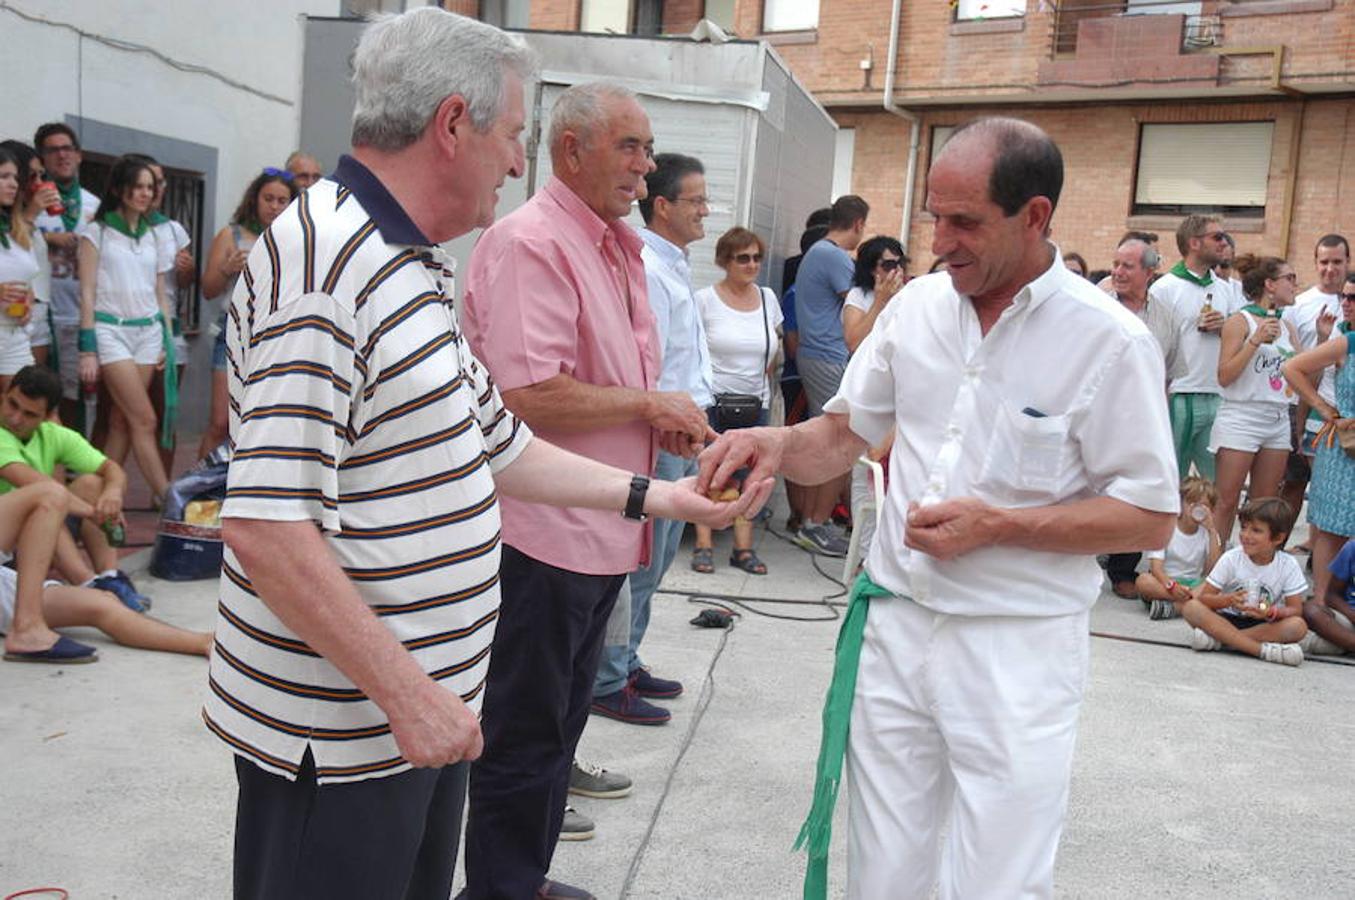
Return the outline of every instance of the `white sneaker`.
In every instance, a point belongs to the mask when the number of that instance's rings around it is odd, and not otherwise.
[[[1220,649],[1222,645],[1219,641],[1208,634],[1200,628],[1193,628],[1192,632],[1191,645],[1192,649],[1196,651],[1214,651]]]
[[[1298,643],[1277,643],[1267,642],[1261,644],[1261,658],[1268,662],[1298,667],[1304,661],[1304,652]]]

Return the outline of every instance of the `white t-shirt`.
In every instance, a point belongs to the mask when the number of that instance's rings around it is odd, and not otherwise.
[[[1235,547],[1223,553],[1206,580],[1225,594],[1244,589],[1249,581],[1255,579],[1259,586],[1259,600],[1270,606],[1283,605],[1286,597],[1296,594],[1305,595],[1309,586],[1300,566],[1291,554],[1278,550],[1271,562],[1265,565],[1259,565],[1252,561],[1240,547]],[[1235,608],[1229,607],[1230,612],[1239,613]]]
[[[1232,403],[1270,403],[1284,405],[1297,403],[1297,396],[1282,374],[1281,367],[1285,361],[1295,355],[1294,340],[1296,336],[1291,325],[1282,321],[1279,335],[1273,342],[1263,343],[1254,350],[1236,379],[1228,385],[1221,388],[1221,394],[1225,401]],[[1253,314],[1242,311],[1248,327],[1247,340],[1257,331],[1259,319]]]
[[[769,288],[761,288],[762,308],[746,311],[733,309],[720,299],[714,285],[696,292],[695,297],[705,330],[712,371],[714,393],[719,394],[743,394],[760,396],[764,408],[771,406],[767,370],[780,342],[777,331],[784,319],[775,295]]]
[[[191,239],[187,231],[178,221],[170,219],[155,225],[152,229],[157,241],[159,256],[160,272],[167,272],[173,269],[177,252],[191,245]]]
[[[864,289],[859,286],[853,286],[844,297],[843,313],[847,307],[853,307],[863,312],[868,313],[874,301],[874,289]]]
[[[1154,550],[1146,551],[1143,557],[1147,560],[1159,559],[1163,561],[1165,572],[1169,578],[1198,580],[1202,578],[1208,557],[1210,543],[1207,529],[1198,526],[1194,534],[1187,534],[1175,527],[1170,541],[1164,550]]]
[[[75,248],[58,250],[49,247],[48,257],[50,268],[50,299],[54,323],[60,325],[77,325],[79,321],[79,288],[76,252]],[[81,187],[81,203],[79,223],[73,232],[78,233],[92,220],[100,204],[100,198]],[[49,215],[44,212],[37,217],[35,225],[43,233],[64,233],[65,229],[60,215]]]
[[[1208,286],[1200,286],[1168,271],[1149,287],[1150,301],[1164,303],[1171,312],[1173,326],[1164,349],[1169,379],[1169,394],[1202,393],[1219,394],[1218,371],[1220,340],[1218,333],[1201,332],[1196,325],[1207,297],[1215,311],[1227,316],[1236,311],[1234,291],[1230,283],[1216,280]]]
[[[1303,351],[1314,348],[1318,342],[1317,324],[1320,314],[1325,311],[1340,320],[1340,294],[1329,294],[1321,291],[1317,285],[1302,292],[1296,297],[1293,305],[1284,311],[1284,319],[1291,321],[1297,330]]]
[[[100,222],[91,222],[81,232],[82,239],[90,242],[99,252],[95,305],[96,310],[124,319],[136,319],[153,316],[159,309],[155,289],[157,276],[160,271],[160,247],[157,238],[149,231],[137,241]]]

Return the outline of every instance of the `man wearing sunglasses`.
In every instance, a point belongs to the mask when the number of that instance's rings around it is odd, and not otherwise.
[[[1229,249],[1228,237],[1218,216],[1193,214],[1184,218],[1175,235],[1182,260],[1149,287],[1150,303],[1162,304],[1172,312],[1171,327],[1164,334],[1173,438],[1180,477],[1186,477],[1193,465],[1200,475],[1212,481],[1215,476],[1214,454],[1209,450],[1209,437],[1220,400],[1221,389],[1218,381],[1219,335],[1226,317],[1238,308],[1232,285],[1215,277],[1213,271]],[[1135,596],[1118,590],[1119,596]]]
[[[79,141],[73,129],[63,123],[55,122],[39,126],[34,137],[34,143],[49,177],[57,184],[63,208],[59,214],[42,213],[35,222],[46,240],[50,267],[51,313],[63,385],[62,419],[70,423],[75,415],[79,388],[76,366],[79,357],[77,343],[79,324],[79,286],[76,255],[79,231],[93,218],[99,207],[99,197],[80,186],[79,173],[82,157]]]

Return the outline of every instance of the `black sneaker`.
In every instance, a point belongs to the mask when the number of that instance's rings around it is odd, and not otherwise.
[[[558,836],[558,841],[585,841],[593,839],[595,835],[595,827],[593,821],[579,813],[571,806],[566,805],[561,830]]]
[[[590,707],[591,713],[631,724],[654,726],[665,724],[670,720],[671,714],[666,710],[652,704],[640,697],[629,683],[620,690],[609,694],[594,697]]]
[[[629,684],[640,697],[659,699],[671,699],[680,696],[684,689],[680,681],[655,677],[647,667],[642,667],[630,673]]]

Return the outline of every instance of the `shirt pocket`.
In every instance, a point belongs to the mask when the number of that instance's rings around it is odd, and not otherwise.
[[[1058,496],[1071,478],[1072,451],[1070,436],[1070,420],[1068,415],[1033,416],[1004,402],[999,404],[977,486],[986,492],[1011,502],[1035,504]]]

